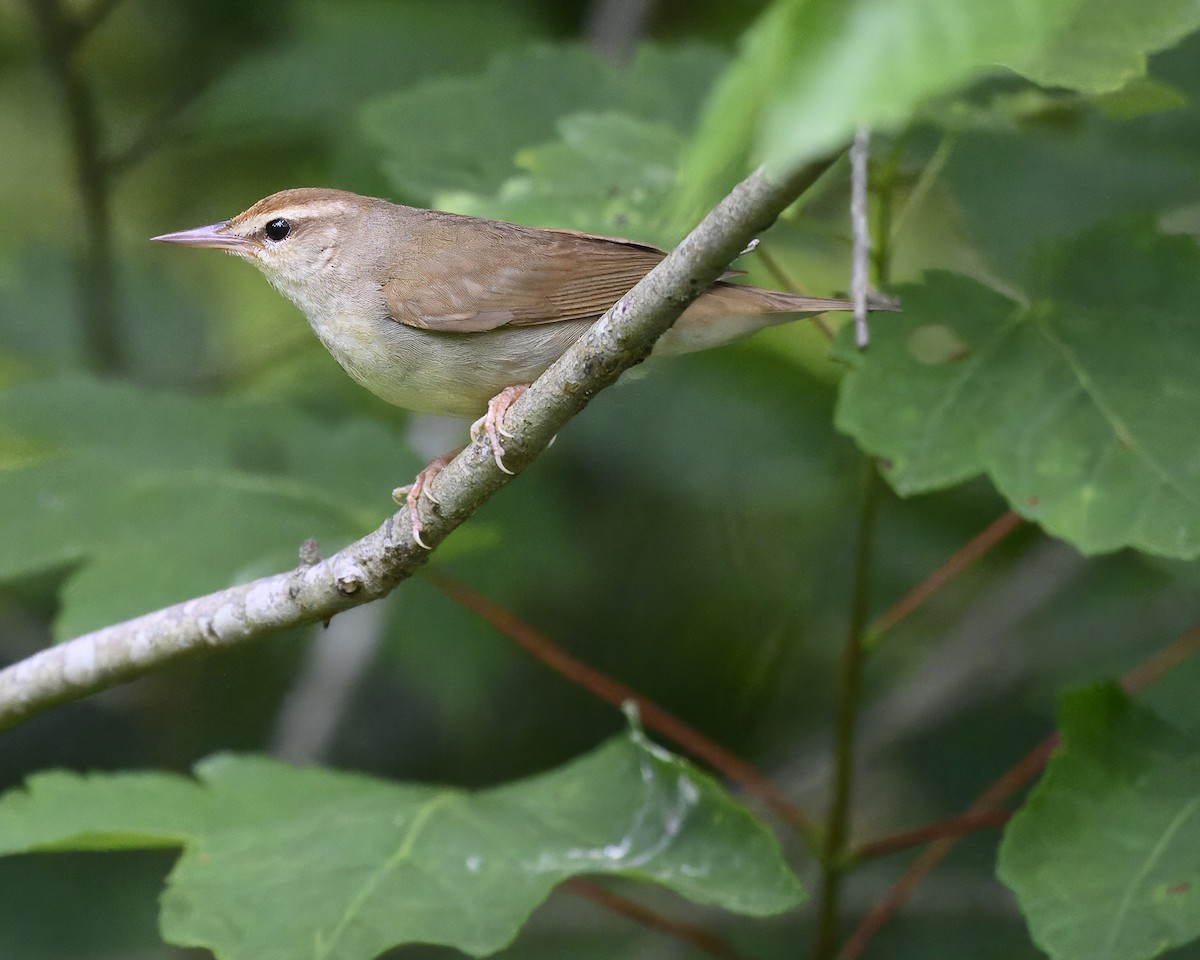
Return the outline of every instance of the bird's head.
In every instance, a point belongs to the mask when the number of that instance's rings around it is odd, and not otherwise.
[[[152,238],[159,242],[222,250],[255,263],[273,285],[308,313],[310,306],[344,288],[356,285],[362,271],[373,266],[359,249],[371,232],[372,223],[390,203],[343,191],[328,189],[302,188],[282,191],[268,196],[229,220]]]

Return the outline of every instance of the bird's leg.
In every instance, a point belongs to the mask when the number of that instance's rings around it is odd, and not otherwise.
[[[504,450],[501,438],[515,436],[504,428],[504,419],[509,409],[528,389],[529,384],[519,384],[506,387],[489,401],[487,413],[473,424],[470,429],[471,440],[477,442],[482,431],[488,437],[496,464],[502,472],[510,475],[514,473],[506,467],[503,461]]]
[[[504,419],[509,408],[528,388],[528,384],[519,384],[505,388],[489,400],[487,413],[470,426],[470,434],[473,442],[477,441],[482,433],[488,437],[497,466],[506,474],[514,473],[503,464],[503,450],[502,438],[515,436],[504,427]],[[419,472],[412,483],[392,491],[393,500],[398,504],[406,504],[409,510],[414,541],[423,548],[430,549],[421,537],[423,525],[419,512],[419,502],[422,495],[437,505],[438,501],[430,486],[432,481],[463,448],[461,447],[431,460],[427,466]]]
[[[395,503],[408,505],[413,539],[418,545],[427,550],[432,549],[420,538],[423,525],[419,512],[419,501],[422,494],[435,504],[439,502],[430,487],[432,481],[463,448],[461,447],[447,453],[435,457],[418,473],[413,482],[405,486],[396,488],[391,494]]]

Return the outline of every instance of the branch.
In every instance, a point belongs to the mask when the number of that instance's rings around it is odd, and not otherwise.
[[[943,565],[922,580],[900,600],[883,613],[867,630],[867,645],[874,645],[886,634],[947,584],[995,546],[1023,523],[1023,518],[1009,510],[989,524],[986,528],[953,553]]]
[[[1003,810],[992,810],[939,820],[911,830],[864,843],[852,852],[850,859],[856,865],[868,860],[883,857],[918,846],[946,838],[956,838],[987,829],[998,829],[1004,827],[1011,818],[1011,814]]]
[[[961,835],[942,837],[922,852],[862,919],[837,955],[837,960],[859,960],[876,934],[908,900],[922,880],[956,845]],[[1054,732],[986,789],[965,811],[963,818],[982,817],[999,809],[1004,801],[1040,773],[1059,744],[1058,734]],[[1120,678],[1122,689],[1131,697],[1200,652],[1200,625],[1188,631]]]
[[[897,881],[860,921],[837,955],[836,960],[859,960],[876,933],[905,904],[922,880],[957,844],[961,836],[950,836],[939,839],[924,850],[907,868]],[[1051,735],[1008,770],[971,804],[964,813],[965,817],[981,816],[994,811],[1011,795],[1035,777],[1043,769],[1059,743],[1057,735]]]
[[[413,541],[407,510],[402,509],[376,530],[327,559],[178,604],[47,649],[0,672],[0,732],[52,706],[117,684],[198,651],[230,647],[285,629],[330,619],[337,613],[386,595],[425,562],[430,554]],[[722,274],[739,252],[827,169],[833,158],[825,158],[779,180],[758,170],[735,188],[681,244],[554,363],[509,410],[507,425],[515,436],[505,444],[505,464],[514,471],[522,470],[589,401],[624,371],[647,357],[654,343],[694,299]],[[496,465],[486,440],[472,443],[433,480],[436,503],[425,504],[423,538],[434,547],[509,480]]]
[[[743,960],[742,955],[728,942],[700,927],[671,919],[629,898],[613,892],[590,880],[580,877],[573,877],[564,883],[564,888],[599,905],[639,923],[648,928],[658,930],[690,944],[698,950],[723,960]]]
[[[769,806],[808,840],[813,838],[813,826],[800,808],[789,801],[777,787],[751,764],[730,752],[642,694],[572,656],[510,612],[491,602],[465,585],[446,577],[434,574],[430,578],[436,587],[452,599],[480,617],[545,665],[598,698],[620,709],[628,702],[635,702],[643,726],[666,738],[728,779],[738,783]]]
[[[812,954],[815,960],[826,960],[835,953],[842,885],[846,872],[846,850],[848,839],[855,763],[856,734],[859,718],[865,652],[864,639],[869,614],[871,564],[880,496],[880,478],[873,460],[864,460],[866,474],[856,542],[849,626],[843,648],[837,705],[836,734],[833,748],[834,770],[823,844],[820,854],[820,885],[817,926]]]

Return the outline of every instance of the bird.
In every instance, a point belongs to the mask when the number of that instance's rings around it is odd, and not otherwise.
[[[251,262],[304,314],[320,342],[352,378],[387,402],[414,411],[473,418],[472,439],[486,433],[499,469],[510,473],[503,460],[504,417],[509,407],[535,379],[667,254],[646,243],[564,229],[528,226],[414,207],[331,188],[292,188],[269,195],[229,220],[151,238],[157,242],[221,250]],[[653,355],[688,353],[729,343],[770,325],[827,312],[853,309],[850,300],[806,297],[721,280],[706,288],[656,344]],[[434,459],[411,484],[394,492],[409,506],[415,541],[422,546],[419,500],[436,474],[457,451]],[[875,308],[894,308],[881,300]]]

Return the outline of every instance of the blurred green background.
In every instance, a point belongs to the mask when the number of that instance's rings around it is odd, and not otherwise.
[[[465,429],[387,407],[351,382],[315,342],[302,316],[241,262],[149,244],[149,236],[224,219],[285,186],[334,186],[403,202],[672,243],[694,222],[677,178],[711,90],[763,3],[747,0],[607,3],[552,0],[262,0],[0,0],[0,467],[46,461],[0,500],[0,661],[11,662],[74,634],[289,565],[309,535],[329,554],[379,523],[391,509],[389,493]],[[668,361],[602,395],[528,472],[493,499],[431,562],[758,765],[814,815],[824,808],[839,656],[849,617],[855,539],[869,462],[832,424],[841,367],[814,326],[792,325],[714,353]],[[45,768],[181,770],[216,750],[260,750],[398,778],[483,786],[527,775],[572,758],[623,726],[622,716],[529,658],[419,575],[372,609],[183,665],[41,716],[0,739],[0,787]],[[1057,690],[1125,670],[1200,618],[1196,565],[1125,552],[1089,560],[1026,526],[882,641],[869,660],[860,734],[856,835],[867,839],[955,813],[1049,729]],[[1158,57],[1131,108],[1048,95],[1007,76],[935,104],[906,136],[876,143],[897,197],[888,281],[914,280],[929,268],[955,269],[1008,291],[1041,242],[1119,215],[1172,216],[1177,230],[1195,230],[1200,188],[1193,93],[1200,92],[1200,46],[1194,37]],[[167,958],[189,953],[158,945],[153,898],[172,857],[124,854],[0,860],[0,957]],[[878,944],[879,956],[1035,956],[1019,917],[992,875],[994,834],[965,842]],[[903,500],[883,491],[871,567],[870,613],[877,615],[1007,507],[988,482]],[[842,166],[741,265],[763,286],[797,278],[813,294],[846,288],[849,256],[846,171]],[[540,911],[508,957],[692,956],[686,947],[562,894]],[[812,922],[805,911],[768,924],[702,914],[702,920],[760,956],[785,955]],[[1195,724],[1197,668],[1184,666],[1150,695],[1177,722]],[[860,913],[905,859],[872,864],[847,886],[847,912]],[[688,185],[692,201],[717,199],[733,180]]]

